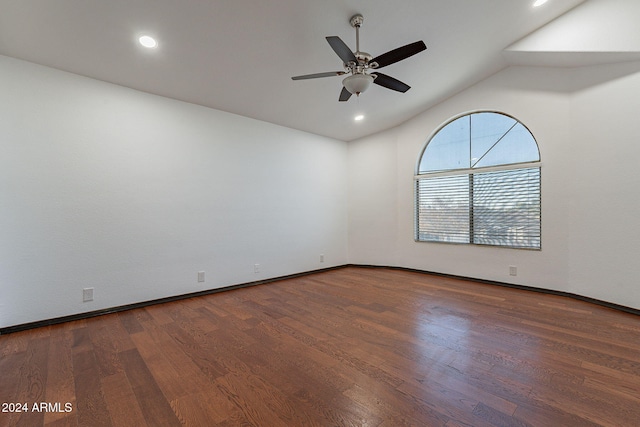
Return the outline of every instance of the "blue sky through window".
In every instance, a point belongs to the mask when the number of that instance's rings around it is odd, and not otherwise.
[[[430,141],[425,149],[420,162],[419,173],[476,168],[520,163],[540,160],[537,143],[526,127],[513,118],[504,114],[491,112],[480,112],[463,116],[450,122],[439,130]]]

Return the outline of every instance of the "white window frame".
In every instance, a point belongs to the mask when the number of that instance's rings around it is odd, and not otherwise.
[[[477,110],[460,114],[448,120],[434,131],[427,140],[418,157],[415,170],[414,181],[414,241],[422,243],[441,243],[496,247],[503,248],[534,250],[541,250],[542,246],[542,172],[542,165],[538,143],[533,134],[521,121],[509,114],[493,110]],[[537,190],[539,215],[538,220],[538,226],[537,245],[516,245],[505,242],[499,244],[491,243],[480,243],[474,234],[473,213],[473,207],[469,207],[468,241],[460,242],[454,242],[439,240],[432,240],[421,238],[420,229],[420,200],[419,195],[420,189],[419,184],[421,180],[449,176],[468,176],[493,172],[516,170],[537,169],[539,180]],[[525,128],[529,132],[537,150],[538,160],[483,167],[475,167],[425,172],[420,171],[421,163],[429,144],[439,132],[447,126],[460,118],[480,113],[490,113],[503,115],[514,120]],[[469,205],[473,204],[474,198],[473,191],[470,191]]]

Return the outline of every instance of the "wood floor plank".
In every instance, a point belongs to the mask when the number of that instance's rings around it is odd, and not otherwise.
[[[168,401],[175,400],[190,393],[185,389],[183,382],[183,376],[171,364],[165,357],[161,348],[157,346],[150,336],[145,332],[135,334],[132,338],[137,345],[137,349],[161,391]]]
[[[22,366],[20,368],[20,383],[17,395],[15,397],[15,402],[24,402],[28,404],[28,410],[22,414],[16,426],[24,426],[39,425],[44,423],[44,412],[39,410],[35,410],[33,406],[45,401],[45,394],[48,366],[47,362],[48,358],[50,339],[49,337],[39,337],[30,341],[25,352]]]
[[[101,377],[109,376],[124,371],[118,356],[119,350],[114,344],[111,332],[107,325],[93,324],[95,325],[89,327],[89,334],[96,359],[96,361]]]
[[[21,403],[16,400],[16,397],[20,381],[22,360],[23,353],[17,353],[3,357],[0,361],[0,373],[2,373],[0,384],[0,403],[5,404]],[[17,412],[15,408],[6,407],[7,412],[0,413],[0,426],[15,426],[20,418],[24,414]]]
[[[44,424],[47,425],[77,423],[77,417],[72,413],[66,412],[66,405],[70,404],[73,413],[73,408],[76,407],[76,393],[73,372],[73,355],[71,347],[73,340],[73,335],[68,323],[52,327],[48,360],[47,377],[47,383],[45,393],[45,398],[46,402],[59,403],[61,407],[65,407],[65,411],[58,411],[48,412],[44,414]]]
[[[58,418],[54,420],[49,422],[45,422],[44,427],[78,427],[78,418],[76,414],[70,413],[61,418]]]
[[[136,349],[123,351],[120,355],[126,374],[132,390],[135,396],[135,400],[139,406],[148,425],[156,427],[167,426],[180,426],[180,423],[161,390],[158,386],[148,367]]]
[[[121,427],[136,426],[143,427],[148,425],[137,401],[126,374],[122,371],[101,379],[101,385],[103,390],[104,398],[114,427]]]
[[[136,317],[134,309],[130,311],[126,311],[118,314],[118,318],[120,321],[123,328],[130,334],[134,334],[145,330]]]
[[[111,417],[107,406],[104,399],[100,377],[98,364],[94,352],[90,350],[76,352],[74,348],[73,359],[73,372],[76,396],[76,404],[75,408],[78,412],[79,425],[103,426],[107,427],[112,425]],[[84,348],[86,344],[85,337],[88,341],[88,336],[86,328],[82,328],[81,341],[74,341],[79,344],[77,348]],[[75,338],[79,337],[77,334]]]
[[[0,336],[0,402],[71,402],[72,412],[0,413],[0,426],[181,426],[412,426],[478,427],[483,426],[633,426],[640,417],[640,317],[572,299],[452,278],[391,269],[348,267],[276,282]]]
[[[182,397],[172,401],[172,407],[182,425],[195,427],[211,425],[217,425],[229,419],[224,413],[224,409],[211,403],[210,394],[206,391],[203,392]]]
[[[0,381],[0,397],[2,402],[16,402],[16,398],[22,374],[21,367],[26,357],[26,346],[25,351],[21,352],[11,353],[4,355],[0,358],[0,370],[2,381]]]
[[[531,424],[523,420],[501,412],[491,407],[486,405],[482,402],[479,402],[473,409],[472,413],[476,418],[474,425],[479,424],[478,419],[481,419],[489,425],[495,425],[515,427],[531,427]]]
[[[601,384],[607,384],[606,391],[617,394],[621,393],[632,399],[640,399],[640,394],[638,391],[640,388],[640,376],[632,375],[607,367],[587,362],[582,362],[581,366],[585,369],[584,373],[586,382],[592,381]],[[609,385],[613,377],[615,380],[615,388]]]
[[[33,337],[30,331],[23,331],[21,332],[17,332],[4,337],[0,342],[0,360],[6,356],[17,353],[21,353],[25,351],[27,347],[28,343]]]
[[[211,387],[212,383],[211,379],[195,364],[190,356],[185,353],[185,348],[180,341],[174,340],[165,330],[151,329],[147,332],[163,356],[170,365],[172,370],[178,374],[181,378],[179,386],[184,391],[185,395],[196,394]],[[167,391],[169,398],[178,398]],[[145,354],[143,358],[149,356]],[[144,349],[140,348],[141,352]]]

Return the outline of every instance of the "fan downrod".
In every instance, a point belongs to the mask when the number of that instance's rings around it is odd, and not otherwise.
[[[366,52],[361,52],[360,49],[359,30],[363,23],[364,19],[361,14],[356,14],[350,18],[350,23],[352,27],[356,29],[356,50],[354,53],[359,63],[354,65],[357,67],[351,71],[354,73],[362,73],[364,69],[369,68],[369,62],[373,56]],[[376,63],[375,65],[371,68],[375,68]]]

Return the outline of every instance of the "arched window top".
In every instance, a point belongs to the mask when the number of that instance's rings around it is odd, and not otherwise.
[[[463,170],[540,161],[540,156],[538,146],[531,132],[518,120],[506,114],[495,112],[484,111],[466,114],[450,121],[441,127],[429,140],[420,158],[418,166],[418,175],[453,170]]]

